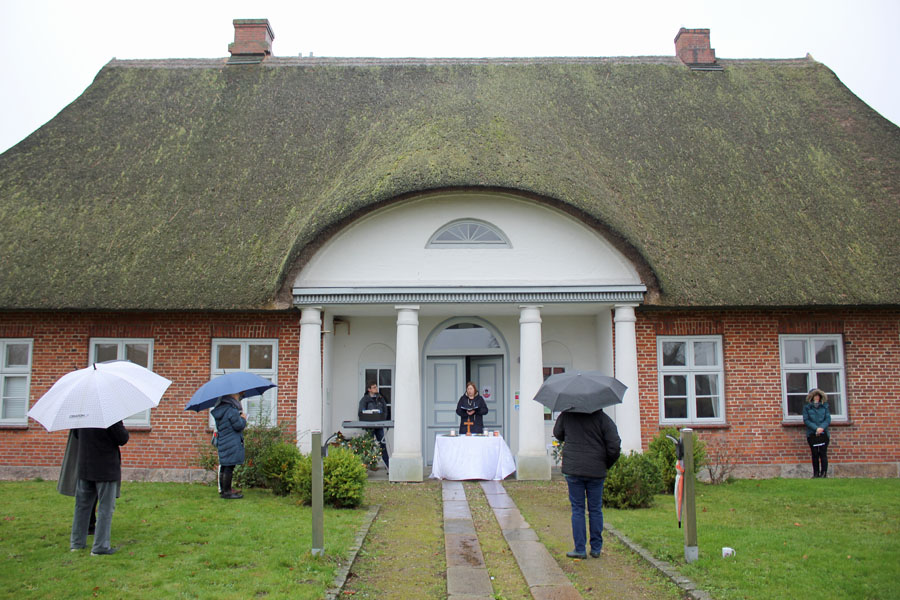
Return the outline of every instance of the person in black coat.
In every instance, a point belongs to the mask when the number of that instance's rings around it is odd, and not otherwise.
[[[387,420],[387,404],[385,398],[378,392],[378,386],[373,380],[367,383],[367,391],[362,397],[359,402],[358,409],[358,417],[361,422],[363,418],[364,411],[368,411],[369,415],[376,415],[381,418],[377,420]],[[381,447],[381,453],[386,469],[389,469],[389,455],[385,439],[385,433],[384,428],[371,428],[374,437]]]
[[[111,523],[121,479],[121,456],[120,447],[129,441],[129,433],[120,421],[106,429],[92,428],[74,430],[73,436],[77,441],[77,480],[75,494],[75,508],[69,548],[73,551],[85,548],[91,514],[95,501],[97,502],[97,518],[91,555],[108,555],[117,551],[110,546]]]
[[[571,558],[586,559],[585,499],[589,514],[591,557],[599,557],[601,552],[603,523],[602,508],[603,487],[607,471],[619,458],[621,451],[621,442],[615,423],[601,410],[589,414],[565,411],[558,417],[553,430],[554,437],[565,444],[563,450],[562,472],[567,482],[571,507],[571,519],[575,549],[566,555]]]
[[[232,489],[234,468],[238,465],[243,464],[245,456],[243,431],[247,424],[246,416],[243,412],[240,393],[220,397],[211,413],[216,422],[217,436],[217,448],[219,460],[219,489],[220,497],[224,499],[239,499],[243,497],[241,491]]]
[[[483,433],[483,416],[488,414],[489,410],[484,399],[477,391],[477,387],[473,382],[469,381],[466,386],[466,393],[461,396],[459,400],[455,411],[461,418],[459,430],[460,435],[465,435],[468,431],[465,421],[472,421],[471,433],[475,434],[479,434]]]

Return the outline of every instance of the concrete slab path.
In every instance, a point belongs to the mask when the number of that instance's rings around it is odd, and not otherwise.
[[[532,595],[537,600],[581,600],[582,597],[521,515],[517,507],[499,481],[483,481],[481,485],[494,515],[528,585]],[[474,526],[462,482],[444,480],[442,484],[443,509],[446,553],[448,598],[452,600],[473,599],[492,599],[493,590]]]

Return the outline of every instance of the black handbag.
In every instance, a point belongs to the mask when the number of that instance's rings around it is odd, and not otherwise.
[[[819,434],[814,434],[810,436],[810,442],[812,446],[822,446],[828,443],[829,440],[827,434],[823,433]]]

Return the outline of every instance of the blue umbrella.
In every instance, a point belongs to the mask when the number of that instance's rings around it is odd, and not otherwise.
[[[252,373],[244,372],[233,372],[214,378],[199,388],[192,396],[184,409],[198,411],[213,407],[221,396],[239,393],[243,393],[244,397],[260,395],[269,389],[277,386],[269,380]]]

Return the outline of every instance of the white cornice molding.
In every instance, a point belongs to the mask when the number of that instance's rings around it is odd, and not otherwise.
[[[293,306],[365,304],[506,304],[603,303],[642,302],[647,287],[643,285],[613,285],[609,286],[518,287],[466,287],[406,288],[402,287],[366,288],[293,288]]]

